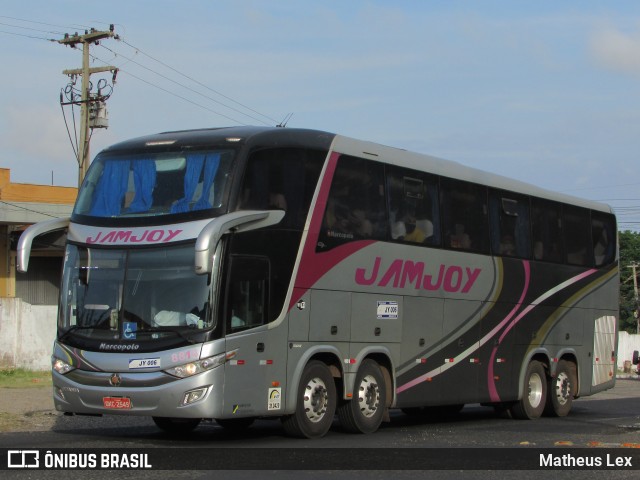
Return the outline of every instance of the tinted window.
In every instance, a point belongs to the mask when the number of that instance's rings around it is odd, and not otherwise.
[[[228,288],[227,311],[227,332],[232,332],[259,326],[268,322],[268,295],[269,263],[268,259],[261,257],[245,257],[235,256],[231,258]]]
[[[442,223],[446,247],[484,253],[489,253],[489,241],[487,214],[487,192],[486,188],[475,184],[448,179],[441,179],[441,200],[443,216]]]
[[[420,172],[392,167],[387,170],[387,187],[389,194],[389,215],[390,235],[393,240],[430,245],[440,245],[440,234],[438,208],[437,178]]]
[[[591,223],[592,240],[595,266],[601,266],[609,264],[615,260],[616,240],[616,224],[614,215],[597,212],[592,212]]]
[[[238,209],[248,210],[253,209],[263,210],[274,209],[281,209],[286,211],[284,219],[279,225],[297,229],[302,229],[306,220],[309,206],[314,193],[321,168],[327,152],[289,148],[280,148],[278,149],[264,149],[252,153],[249,158],[241,192]]]
[[[563,261],[562,248],[562,238],[560,228],[561,222],[560,209],[560,205],[554,202],[537,199],[533,198],[531,202],[532,208],[532,236],[533,258],[536,260],[559,262]]]
[[[388,224],[386,214],[384,183],[384,169],[382,164],[354,157],[342,156],[339,160],[333,179],[327,202],[318,248],[325,249],[345,242],[366,239],[374,239],[383,240],[387,238]]]
[[[490,211],[492,252],[499,255],[526,258],[530,258],[530,241],[529,202],[527,197],[505,192],[492,191],[490,198]]]
[[[591,238],[589,220],[589,211],[578,207],[565,206],[563,209],[563,234],[565,246],[566,257],[566,263],[574,265],[592,265],[592,261],[590,252],[591,248]]]

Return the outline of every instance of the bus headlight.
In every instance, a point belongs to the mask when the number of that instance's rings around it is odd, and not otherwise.
[[[232,352],[225,353],[203,359],[198,361],[192,362],[171,368],[163,371],[169,374],[181,378],[185,378],[207,371],[225,363],[229,359],[236,355],[237,350]]]
[[[62,360],[55,357],[52,357],[52,368],[58,373],[62,375],[63,375],[75,369],[76,368]]]

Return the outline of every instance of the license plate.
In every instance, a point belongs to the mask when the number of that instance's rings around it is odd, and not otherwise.
[[[105,408],[110,409],[132,409],[131,399],[127,397],[103,397],[103,404]]]

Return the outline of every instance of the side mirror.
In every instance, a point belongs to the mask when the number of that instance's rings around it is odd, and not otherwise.
[[[239,211],[223,215],[223,216],[216,218],[206,225],[198,236],[195,247],[195,273],[200,274],[211,273],[213,266],[213,256],[219,242],[223,235],[232,232],[253,230],[277,224],[281,221],[285,214],[284,210],[268,210],[266,211]]]
[[[17,270],[22,273],[27,272],[32,245],[34,239],[39,236],[47,233],[68,228],[70,222],[70,218],[56,218],[56,219],[39,222],[30,226],[24,231],[20,237],[17,248]]]

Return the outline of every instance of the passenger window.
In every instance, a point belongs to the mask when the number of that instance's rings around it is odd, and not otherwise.
[[[231,260],[230,265],[227,299],[227,332],[231,333],[242,330],[259,326],[268,322],[269,290],[268,286],[269,272],[269,262],[267,258],[255,257],[233,256]]]
[[[442,223],[446,247],[456,249],[466,250],[481,253],[489,253],[489,232],[487,217],[487,191],[485,187],[466,182],[442,178],[441,183],[441,201],[443,216]]]
[[[529,198],[511,193],[492,191],[490,198],[490,217],[492,252],[498,255],[522,258],[529,258],[531,250],[529,226]]]
[[[333,179],[324,215],[322,229],[319,240],[318,250],[325,250],[346,242],[365,239],[373,239],[382,240],[386,239],[387,225],[384,185],[384,170],[382,164],[355,157],[343,156],[339,160]]]
[[[534,260],[538,260],[556,262],[563,262],[562,238],[560,228],[561,222],[560,209],[560,205],[554,202],[537,199],[532,199],[532,242],[533,256]]]
[[[590,249],[590,245],[591,239],[589,221],[589,211],[581,208],[569,206],[563,207],[563,232],[566,256],[566,263],[573,265],[578,265],[583,266],[592,264]]]
[[[441,244],[438,208],[438,196],[437,181],[435,177],[416,171],[391,167],[387,174],[387,187],[389,194],[389,223],[391,240],[436,246]]]
[[[278,225],[301,230],[304,225],[326,153],[327,152],[295,148],[271,148],[255,151],[249,158],[241,192],[241,196],[238,208],[244,210],[256,209],[261,210],[281,209],[285,211],[285,217]]]
[[[598,267],[610,264],[615,260],[616,241],[616,231],[615,218],[613,215],[599,212],[592,212],[591,221],[591,227],[594,258],[594,265]]]

